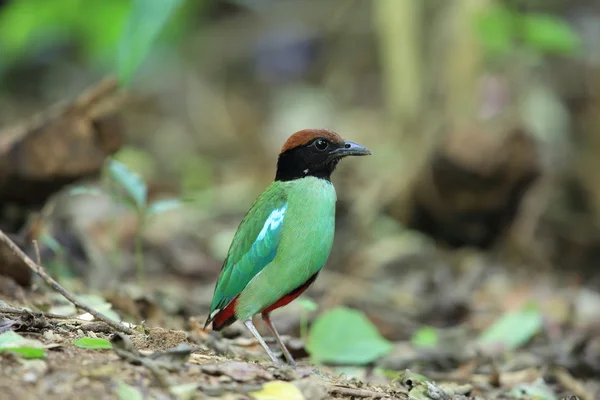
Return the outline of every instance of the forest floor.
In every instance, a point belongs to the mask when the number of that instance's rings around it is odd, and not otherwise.
[[[136,399],[140,398],[167,399],[192,399],[209,397],[227,399],[303,399],[348,398],[389,398],[408,399],[408,389],[399,383],[392,385],[373,385],[346,378],[325,367],[317,367],[301,361],[296,368],[288,366],[277,367],[265,358],[259,345],[253,339],[240,337],[234,339],[218,338],[198,328],[195,332],[140,327],[143,332],[130,336],[112,332],[111,328],[102,322],[91,322],[75,318],[65,318],[37,312],[19,312],[13,307],[0,307],[0,328],[4,331],[11,328],[20,332],[22,337],[40,342],[47,353],[43,359],[25,359],[18,354],[10,352],[0,353],[2,364],[0,378],[0,392],[3,398],[20,399],[59,399],[102,398]],[[112,343],[112,349],[94,349],[77,347],[73,342],[84,337],[106,339]],[[262,386],[269,382],[276,382],[275,386]],[[273,346],[273,340],[267,340]]]
[[[102,322],[94,321],[78,312],[79,318],[55,316],[56,311],[67,313],[68,306],[58,295],[41,284],[25,290],[4,277],[1,281],[0,330],[17,332],[21,337],[34,340],[45,349],[46,358],[28,359],[9,351],[1,352],[0,393],[14,399],[77,399],[82,398],[105,399],[193,399],[210,398],[233,399],[425,399],[572,399],[593,400],[599,398],[600,382],[594,372],[597,365],[597,331],[579,327],[569,334],[560,333],[555,326],[548,325],[543,336],[517,351],[491,355],[472,353],[474,343],[451,329],[440,339],[441,343],[436,349],[419,349],[406,340],[395,340],[393,352],[377,362],[361,367],[348,367],[316,365],[308,361],[300,339],[284,336],[288,346],[300,362],[296,368],[273,366],[255,340],[236,324],[222,336],[202,330],[200,318],[163,318],[164,325],[182,329],[170,329],[142,324],[135,327],[136,335],[122,335]],[[81,348],[72,343],[81,338],[107,339],[113,348]],[[267,338],[271,347],[277,348],[272,339]],[[26,311],[45,308],[48,312]],[[114,307],[122,312],[123,305]]]

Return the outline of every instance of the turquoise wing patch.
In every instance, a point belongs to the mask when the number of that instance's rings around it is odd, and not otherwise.
[[[270,199],[258,200],[245,217],[235,235],[216,286],[211,308],[211,317],[215,315],[237,296],[255,276],[276,257],[287,210],[287,204],[284,198],[276,197]]]

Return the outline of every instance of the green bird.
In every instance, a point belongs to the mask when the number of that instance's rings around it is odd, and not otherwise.
[[[320,129],[307,129],[295,133],[284,143],[278,158],[275,180],[256,200],[240,224],[231,244],[217,281],[205,328],[212,322],[213,329],[218,331],[240,319],[265,350],[275,365],[282,365],[253,325],[252,316],[259,314],[272,332],[288,362],[292,365],[296,364],[271,321],[270,314],[273,310],[286,305],[302,294],[314,281],[329,257],[334,236],[336,192],[329,178],[340,160],[347,156],[360,156],[372,154],[365,147],[343,139],[332,131]]]

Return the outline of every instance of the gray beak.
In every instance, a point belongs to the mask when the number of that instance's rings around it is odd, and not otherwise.
[[[335,150],[331,152],[331,156],[335,158],[340,158],[348,156],[358,156],[371,155],[371,151],[363,146],[353,142],[345,141],[344,146]]]

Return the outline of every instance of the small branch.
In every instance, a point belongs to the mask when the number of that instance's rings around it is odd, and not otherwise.
[[[0,230],[0,241],[8,246],[31,270],[37,274],[53,289],[59,293],[77,307],[93,315],[95,318],[104,322],[112,328],[117,331],[132,335],[136,334],[135,331],[118,322],[114,321],[79,301],[45,272],[43,267],[37,264],[22,251],[5,233]]]
[[[582,400],[593,400],[594,396],[587,391],[583,384],[576,379],[565,369],[560,367],[556,367],[553,372],[554,376],[557,380],[563,387],[577,396]]]
[[[330,395],[338,395],[355,397],[362,398],[374,398],[376,399],[387,398],[391,397],[387,394],[382,392],[378,392],[364,389],[344,387],[342,386],[333,386],[328,389]]]
[[[28,314],[40,318],[56,319],[65,320],[75,320],[77,319],[72,317],[50,313],[47,313],[39,311],[34,311],[20,308],[8,307],[0,307],[0,315],[4,314],[9,315],[24,315]],[[83,323],[90,321],[80,320]]]

